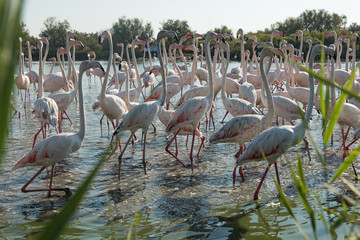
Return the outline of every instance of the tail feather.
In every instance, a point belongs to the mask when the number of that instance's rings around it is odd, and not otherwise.
[[[13,167],[11,170],[11,171],[15,171],[16,169],[24,167],[29,163],[34,163],[36,160],[37,151],[35,150],[36,151],[31,151],[20,159]]]

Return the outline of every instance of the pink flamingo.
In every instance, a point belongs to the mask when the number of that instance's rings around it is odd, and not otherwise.
[[[273,127],[263,132],[254,138],[243,153],[237,160],[235,166],[240,166],[249,162],[266,160],[268,163],[267,167],[259,184],[254,194],[254,200],[258,199],[258,195],[263,182],[270,167],[273,163],[277,170],[276,164],[277,159],[286,152],[289,148],[298,144],[303,139],[305,132],[305,125],[309,122],[312,111],[314,99],[314,80],[312,75],[309,76],[310,90],[310,96],[309,105],[306,111],[305,120],[296,126],[292,126],[286,125]],[[309,67],[312,69],[315,56],[321,53],[322,50],[325,50],[325,53],[334,56],[334,51],[330,48],[321,45],[317,45],[313,48],[310,60]],[[276,170],[277,180],[280,185],[279,174],[278,173]]]
[[[174,139],[183,126],[190,125],[193,127],[193,136],[190,153],[191,167],[193,171],[193,149],[196,129],[200,121],[204,116],[207,111],[211,108],[214,96],[213,78],[210,70],[209,75],[209,94],[205,97],[197,97],[190,99],[183,103],[180,107],[176,109],[173,116],[168,124],[166,128],[166,132],[168,136],[172,133],[175,132],[173,139]],[[223,38],[221,34],[216,34],[210,31],[206,36],[205,41],[206,53],[206,58],[208,69],[211,69],[210,48],[210,41],[213,40],[221,39]],[[171,145],[172,140],[168,143],[167,147]],[[179,158],[175,158],[184,165]]]
[[[47,192],[48,197],[50,197],[52,191],[63,191],[67,194],[71,191],[67,188],[52,188],[53,176],[56,163],[64,159],[72,153],[80,149],[85,136],[86,129],[85,120],[85,113],[82,86],[82,76],[85,70],[91,68],[99,68],[103,69],[99,62],[83,61],[80,66],[79,83],[79,101],[80,123],[80,130],[76,133],[63,133],[55,135],[44,140],[39,143],[17,162],[11,170],[14,171],[20,168],[32,166],[41,166],[40,170],[21,188],[21,191],[25,193],[30,192],[36,192],[43,191]],[[26,189],[30,184],[43,170],[51,165],[51,172],[49,188],[31,189]],[[39,73],[41,74],[41,69]]]
[[[210,143],[216,144],[217,143],[231,142],[235,142],[239,144],[240,148],[234,157],[238,158],[243,152],[245,143],[256,136],[270,126],[274,115],[274,107],[270,88],[268,82],[267,77],[264,70],[264,58],[269,56],[269,61],[271,61],[271,57],[275,54],[282,56],[284,55],[280,49],[275,49],[272,47],[266,47],[261,51],[260,66],[260,70],[263,82],[261,92],[265,89],[267,100],[269,104],[267,113],[263,115],[248,114],[235,117],[228,122],[218,131],[213,134],[210,138]],[[233,182],[235,185],[236,173],[236,165],[233,172]],[[241,165],[239,168],[239,173],[244,181]],[[259,44],[258,48],[262,45]]]
[[[22,39],[23,38],[19,37],[20,48],[19,51],[19,73],[15,78],[14,80],[16,85],[20,91],[21,94],[21,90],[24,90],[25,98],[24,105],[24,109],[26,112],[26,91],[28,91],[30,83],[30,78],[25,74],[24,73],[24,62],[23,57],[24,59],[24,55],[22,52]],[[20,117],[20,110],[19,112],[19,119]],[[22,99],[22,94],[21,97]]]
[[[35,134],[33,144],[34,148],[37,137],[41,130],[42,132],[43,130],[43,137],[45,140],[46,136],[46,124],[50,124],[56,128],[56,126],[58,122],[58,107],[56,103],[53,99],[46,97],[42,96],[44,95],[43,88],[43,72],[42,53],[43,43],[41,39],[37,40],[37,45],[39,49],[39,95],[37,100],[35,101],[34,105],[34,109],[36,117],[40,120],[41,126],[40,130]]]
[[[163,89],[162,96],[159,101],[145,102],[135,107],[128,112],[125,116],[122,121],[116,129],[113,134],[113,136],[124,130],[130,130],[131,134],[127,142],[118,158],[119,162],[119,180],[121,169],[122,157],[130,141],[135,133],[138,129],[142,129],[144,138],[142,163],[143,163],[144,172],[146,175],[146,165],[145,158],[146,140],[147,132],[151,123],[156,117],[158,112],[165,102],[166,94],[166,82],[164,65],[161,54],[160,49],[160,43],[161,39],[168,37],[173,37],[177,38],[176,32],[163,30],[158,33],[157,38],[157,51],[162,71],[161,70]]]

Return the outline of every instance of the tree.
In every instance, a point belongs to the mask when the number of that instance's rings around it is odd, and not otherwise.
[[[128,19],[124,16],[120,18],[119,18],[117,22],[113,24],[112,28],[111,29],[114,44],[122,42],[126,45],[136,38],[144,40],[153,36],[153,31],[151,23],[146,23],[144,24],[142,20],[138,19],[139,18]]]
[[[66,34],[69,29],[70,29],[70,25],[68,21],[66,19],[62,22],[58,21],[55,17],[48,17],[44,22],[44,27],[40,33],[40,37],[44,37],[48,39],[49,43],[49,56],[56,56],[57,49],[61,47],[65,47],[66,45]]]
[[[214,32],[219,33],[223,33],[221,34],[227,33],[233,36],[233,34],[232,30],[227,27],[228,26],[221,25],[221,27],[219,28],[214,28]]]
[[[352,32],[359,31],[360,31],[360,25],[356,23],[351,23],[349,27],[348,26],[348,30]]]
[[[188,24],[189,23],[185,20],[175,20],[169,19],[166,21],[164,21],[159,24],[161,24],[161,28],[158,30],[171,30],[176,32],[179,38],[188,34],[192,34],[192,36],[195,32],[196,31],[192,31]]]

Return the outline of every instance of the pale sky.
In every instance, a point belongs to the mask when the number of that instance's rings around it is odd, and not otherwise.
[[[218,28],[224,25],[231,29],[235,35],[237,29],[242,28],[245,32],[261,30],[268,28],[273,24],[277,22],[282,22],[289,17],[298,17],[304,10],[320,9],[324,9],[331,14],[334,13],[347,16],[347,26],[354,22],[360,25],[360,6],[357,0],[345,0],[341,1],[327,0],[276,1],[262,0],[252,1],[230,0],[184,0],[180,1],[150,0],[132,0],[128,1],[116,0],[88,0],[84,1],[72,0],[42,0],[25,0],[22,15],[22,19],[31,35],[37,37],[44,26],[43,21],[49,17],[56,17],[58,21],[62,21],[67,20],[70,24],[72,30],[76,30],[80,32],[99,32],[106,29],[110,29],[115,22],[122,16],[129,18],[137,18],[142,19],[144,23],[151,22],[155,37],[159,30],[160,22],[170,19],[186,20],[192,30],[202,33]],[[301,1],[301,5],[297,4]]]

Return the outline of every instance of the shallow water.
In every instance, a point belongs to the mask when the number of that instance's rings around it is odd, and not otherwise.
[[[274,182],[269,174],[261,190],[258,201],[252,201],[254,191],[266,167],[266,162],[252,163],[244,166],[245,181],[241,182],[239,176],[235,185],[232,184],[232,172],[235,161],[233,157],[239,147],[234,144],[223,144],[211,145],[207,142],[199,157],[194,157],[195,165],[194,172],[178,164],[164,149],[167,142],[162,124],[157,118],[154,123],[157,129],[154,134],[151,127],[147,138],[146,149],[147,175],[144,175],[142,164],[142,148],[140,141],[129,147],[124,156],[121,180],[118,180],[118,151],[101,169],[72,221],[61,237],[65,239],[125,238],[130,234],[139,238],[158,239],[204,238],[209,239],[260,239],[302,239],[302,234],[286,209],[280,202]],[[0,177],[0,238],[17,239],[30,238],[44,229],[48,221],[59,212],[68,199],[63,193],[55,193],[49,199],[45,193],[23,193],[19,190],[27,180],[31,178],[38,168],[25,168],[12,172],[10,170],[17,160],[31,149],[33,136],[40,126],[39,122],[31,113],[36,95],[31,93],[31,102],[27,102],[26,115],[21,108],[22,117],[20,121],[16,116],[11,120],[8,139]],[[306,212],[297,193],[290,174],[289,165],[295,166],[297,153],[299,152],[305,171],[308,186],[323,197],[325,206],[334,209],[341,208],[341,201],[333,194],[329,193],[324,185],[341,163],[342,153],[340,129],[336,127],[333,145],[329,145],[324,151],[328,168],[324,169],[311,147],[312,162],[308,160],[306,152],[302,150],[303,144],[293,148],[278,161],[282,189],[288,197],[296,217],[304,231],[312,238],[310,218]],[[54,186],[66,186],[74,191],[104,152],[109,144],[112,131],[108,134],[105,120],[103,124],[103,137],[100,136],[99,120],[103,113],[92,111],[91,107],[100,91],[100,82],[98,78],[88,80],[84,74],[83,88],[85,99],[87,133],[82,148],[58,164],[55,171]],[[63,119],[63,132],[79,131],[78,103],[73,103],[67,111],[73,123]],[[321,146],[321,120],[317,112],[313,111],[311,130],[316,142]],[[220,96],[215,101],[216,108],[214,115],[217,130],[221,127],[220,121],[225,114]],[[179,140],[179,157],[189,165],[189,151],[185,146],[186,137],[182,136]],[[32,188],[48,186],[49,176],[43,172],[31,185]],[[351,224],[338,227],[335,238],[342,239],[349,235]],[[323,223],[319,220],[317,226],[318,239],[330,239]],[[350,192],[339,180],[334,186],[343,193],[352,196]],[[207,139],[214,131],[213,127],[205,131],[205,123],[201,123],[200,129]],[[352,169],[346,172],[345,177],[359,189],[359,183],[351,178]],[[130,132],[124,132],[120,136],[123,143],[127,140]],[[16,101],[15,106],[19,107],[19,96],[16,89],[15,94]],[[55,134],[54,128],[50,127],[48,137]],[[360,232],[358,219],[354,230]],[[199,145],[199,141],[195,140],[195,150]],[[360,165],[358,160],[355,164],[359,170]],[[136,221],[138,214],[140,220],[137,226]],[[46,68],[45,73],[50,69],[50,63]],[[311,204],[316,205],[316,201],[312,199]],[[34,70],[39,66],[34,62]],[[232,62],[230,68],[238,63]],[[142,137],[139,131],[136,136]],[[272,167],[270,173],[275,174]],[[60,71],[57,66],[54,71]],[[350,212],[356,213],[350,207]],[[226,121],[232,118],[227,116]]]

